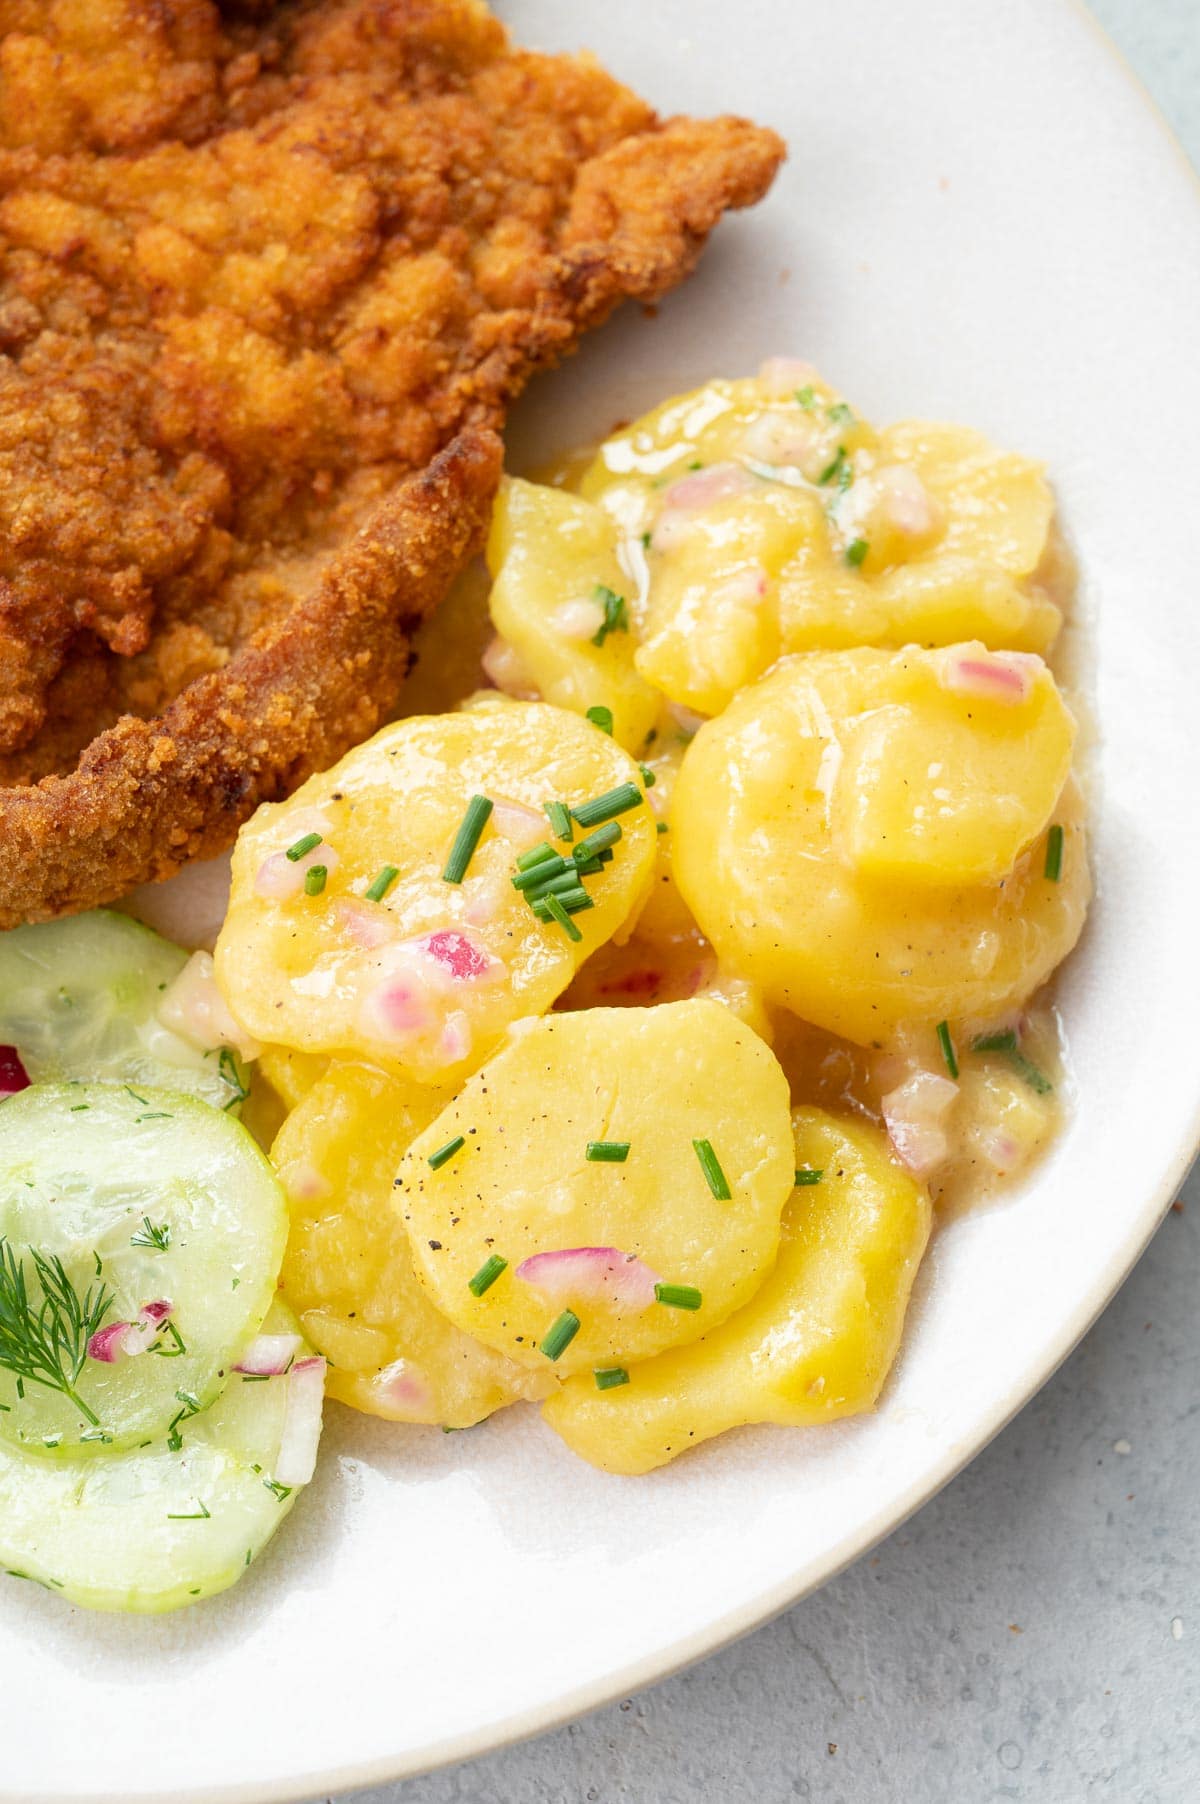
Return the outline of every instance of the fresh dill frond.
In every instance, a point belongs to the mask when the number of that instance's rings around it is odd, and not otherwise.
[[[95,1428],[100,1421],[75,1389],[86,1359],[88,1343],[114,1302],[114,1295],[102,1281],[89,1287],[81,1297],[58,1257],[27,1249],[41,1294],[40,1300],[31,1295],[24,1261],[5,1237],[0,1234],[0,1365],[17,1375],[19,1389],[23,1381],[34,1382],[63,1393]]]

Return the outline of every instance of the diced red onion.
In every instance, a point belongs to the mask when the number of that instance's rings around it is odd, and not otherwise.
[[[115,1363],[121,1357],[134,1357],[147,1352],[154,1343],[162,1327],[173,1315],[173,1305],[165,1299],[146,1304],[141,1308],[135,1321],[110,1323],[98,1330],[90,1338],[87,1347],[87,1356],[102,1363]]]
[[[294,861],[287,857],[286,848],[267,857],[259,868],[255,880],[255,891],[261,898],[273,900],[288,900],[302,893],[308,871],[315,866],[323,866],[331,876],[339,864],[339,856],[332,846],[323,839],[320,843]]]
[[[505,799],[494,799],[491,824],[497,833],[511,844],[522,850],[528,849],[546,838],[548,824],[545,815],[520,803]]]
[[[0,1098],[18,1093],[30,1085],[30,1080],[17,1049],[12,1046],[0,1046]]]
[[[593,638],[604,625],[605,613],[602,604],[588,598],[574,598],[559,605],[550,616],[549,624],[560,637],[573,641],[585,641]]]
[[[329,1194],[332,1187],[319,1170],[308,1161],[296,1160],[280,1167],[278,1174],[289,1197],[298,1202],[313,1202]]]
[[[989,653],[981,648],[979,652],[953,655],[942,664],[941,685],[951,692],[976,696],[1015,705],[1025,702],[1031,693],[1036,675],[1044,667],[1040,658],[1028,653]]]
[[[467,878],[462,886],[463,900],[462,917],[472,926],[485,926],[497,918],[506,902],[513,894],[508,878],[501,873],[491,872]]]
[[[942,1124],[958,1093],[958,1085],[947,1077],[928,1071],[918,1071],[882,1098],[881,1108],[888,1133],[899,1160],[915,1175],[924,1177],[945,1160],[949,1150],[948,1137]]]
[[[609,1302],[642,1310],[654,1302],[657,1276],[640,1258],[613,1247],[583,1247],[543,1252],[525,1259],[516,1269],[515,1275],[552,1300],[575,1298]]]
[[[232,1047],[244,1060],[255,1060],[261,1052],[260,1044],[243,1030],[232,1014],[217,984],[213,957],[202,949],[193,953],[161,998],[156,1013],[161,1024],[201,1051],[212,1052],[222,1047]]]
[[[362,1011],[364,1026],[372,1036],[388,1040],[406,1040],[430,1030],[437,1022],[429,985],[411,964],[406,967],[394,968],[365,998]]]
[[[252,1341],[233,1370],[239,1373],[260,1376],[277,1376],[287,1371],[302,1344],[301,1337],[293,1333],[278,1334],[261,1334]]]
[[[737,572],[711,592],[710,605],[717,609],[724,607],[758,607],[767,596],[769,583],[767,571],[763,566],[756,564]]]
[[[278,1484],[291,1487],[307,1484],[313,1476],[321,1430],[326,1367],[324,1357],[312,1356],[294,1362],[286,1377],[287,1391],[284,1425],[273,1475]]]
[[[499,964],[484,947],[470,937],[454,929],[442,929],[411,943],[419,949],[458,982],[477,980],[495,973]]]
[[[109,1323],[92,1334],[87,1344],[87,1357],[102,1363],[116,1363],[124,1349],[124,1339],[132,1324],[126,1322]]]
[[[370,1380],[370,1388],[387,1411],[402,1419],[422,1420],[428,1416],[432,1403],[432,1394],[425,1374],[410,1361],[400,1358],[385,1367]]]
[[[663,499],[665,508],[692,511],[709,507],[722,500],[729,499],[749,492],[754,486],[752,478],[742,466],[731,462],[716,463],[705,470],[691,473],[677,480],[666,489]]]
[[[437,1043],[437,1050],[443,1062],[448,1065],[460,1063],[469,1056],[473,1043],[473,1036],[468,1017],[461,1011],[453,1011],[447,1018]]]
[[[489,644],[482,656],[481,663],[483,671],[495,688],[515,699],[537,700],[539,693],[514,646],[498,634]]]
[[[355,897],[342,897],[336,902],[335,911],[338,923],[352,941],[364,950],[376,950],[395,938],[395,925],[391,914],[376,903],[370,903]]]
[[[867,479],[870,494],[891,526],[906,537],[924,537],[939,524],[940,510],[916,470],[906,464],[889,464],[874,470]]]
[[[758,372],[758,379],[765,387],[772,398],[778,399],[790,395],[798,388],[805,387],[817,379],[818,373],[812,364],[802,360],[780,356],[776,356],[763,361]]]

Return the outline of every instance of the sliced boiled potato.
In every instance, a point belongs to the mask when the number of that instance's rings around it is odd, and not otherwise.
[[[330,1360],[327,1393],[354,1408],[393,1420],[465,1428],[517,1398],[545,1395],[553,1382],[470,1338],[439,1313],[415,1275],[408,1236],[391,1198],[397,1168],[412,1139],[438,1115],[448,1099],[446,1093],[362,1064],[335,1062],[287,1119],[272,1154],[288,1197],[291,1223],[282,1276],[284,1291],[313,1345]]]
[[[408,1227],[417,1270],[434,1303],[462,1329],[524,1364],[561,1375],[611,1361],[637,1358],[694,1339],[746,1301],[769,1270],[778,1245],[779,1217],[793,1183],[787,1084],[769,1049],[724,1006],[698,1000],[647,1009],[598,1009],[521,1024],[499,1052],[412,1146],[399,1167],[396,1197]],[[707,1141],[716,1162],[715,1195],[695,1144]],[[493,1259],[506,1263],[485,1289],[478,1276]],[[595,1143],[617,1147],[619,1156],[588,1157]],[[659,1301],[655,1283],[673,1288]]]
[[[215,952],[217,976],[233,1012],[260,1039],[308,1053],[367,1057],[428,1083],[445,1083],[477,1067],[514,1019],[547,1009],[591,950],[622,928],[651,879],[657,838],[636,765],[609,737],[580,716],[547,705],[504,702],[459,714],[407,719],[388,727],[282,804],[263,806],[243,829],[234,850],[232,903]],[[566,927],[539,919],[512,882],[518,856],[545,842],[570,858],[573,843],[555,840],[543,805],[554,800],[573,808],[618,791],[611,862],[582,879],[591,905]],[[495,804],[461,883],[442,875],[469,803],[478,794]],[[386,881],[376,900],[366,893],[382,872]],[[293,863],[286,853],[306,847]]]
[[[795,1189],[784,1215],[781,1249],[774,1269],[747,1305],[692,1345],[675,1348],[630,1369],[627,1383],[600,1390],[590,1372],[573,1377],[543,1407],[545,1418],[575,1452],[602,1469],[621,1474],[643,1474],[727,1429],[752,1422],[799,1426],[831,1421],[873,1408],[896,1354],[913,1283],[930,1233],[931,1208],[927,1192],[895,1162],[879,1129],[804,1107],[795,1114],[795,1167],[822,1173],[819,1181]]]
[[[919,666],[937,676],[944,653],[884,654],[865,650],[790,658],[701,730],[686,754],[671,807],[674,871],[684,898],[726,968],[759,984],[765,996],[829,1031],[867,1046],[884,1038],[900,1023],[991,1016],[1027,998],[1071,949],[1081,929],[1090,892],[1079,791],[1071,779],[1061,782],[1064,727],[1039,674],[1033,689],[1044,696],[1052,757],[1061,787],[1056,800],[1040,759],[1045,738],[988,741],[994,704],[980,700],[980,751],[973,768],[984,782],[990,765],[1009,800],[1008,820],[998,823],[990,795],[964,792],[954,772],[932,777],[931,769],[961,755],[973,724],[957,715],[946,743],[942,700],[929,715],[909,696],[912,719],[898,735],[898,757],[931,803],[962,811],[963,828],[956,838],[953,815],[939,822],[925,849],[912,797],[893,769],[856,764],[854,732],[871,733],[871,716]],[[943,856],[975,870],[987,865],[986,840],[994,830],[1011,863],[987,880],[930,881],[930,863]],[[1046,876],[1047,832],[1062,827],[1064,848],[1060,880]],[[928,860],[917,881],[904,866],[920,856]],[[900,849],[899,868],[888,863],[889,840]]]
[[[774,360],[756,379],[717,381],[667,402],[606,441],[581,479],[582,494],[615,522],[623,564],[637,576],[638,670],[676,703],[711,716],[785,652],[855,646],[942,645],[977,638],[992,648],[1045,652],[1058,634],[1062,615],[1042,577],[1054,512],[1053,497],[1040,464],[995,449],[976,431],[913,421],[877,432],[811,369]]]
[[[615,741],[636,755],[643,749],[660,708],[660,698],[634,667],[634,644],[629,579],[618,561],[616,528],[610,517],[596,505],[563,490],[506,477],[497,497],[486,557],[494,579],[488,606],[496,630],[511,647],[543,699],[582,714],[596,705],[611,710]]]

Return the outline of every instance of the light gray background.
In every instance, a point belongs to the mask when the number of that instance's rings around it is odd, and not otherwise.
[[[1200,1793],[1200,1332],[1200,1170],[1128,1283],[1079,1350],[1019,1419],[951,1487],[869,1557],[766,1628],[683,1675],[541,1739],[423,1779],[357,1795],[354,1804],[785,1804],[968,1804],[999,1799],[1031,1804],[1198,1804]],[[1200,167],[1200,0],[1093,0],[1093,10],[1135,67]]]

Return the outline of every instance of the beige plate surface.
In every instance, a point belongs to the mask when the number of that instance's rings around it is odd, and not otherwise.
[[[529,1412],[459,1435],[390,1432],[333,1409],[322,1472],[275,1548],[228,1597],[163,1622],[90,1618],[16,1583],[0,1594],[4,1726],[0,1803],[302,1799],[409,1773],[549,1726],[717,1647],[821,1582],[929,1497],[1028,1399],[1084,1331],[1134,1262],[1181,1179],[1200,1128],[1195,1018],[1200,989],[1200,737],[1195,728],[1200,619],[1194,571],[1200,470],[1200,205],[1186,166],[1127,72],[1068,0],[741,0],[732,8],[694,0],[511,0],[500,8],[526,43],[587,45],[666,108],[750,112],[788,134],[793,158],[768,206],[726,228],[700,275],[651,322],[632,316],[600,335],[570,369],[543,382],[513,428],[523,452],[552,450],[713,372],[742,373],[776,350],[812,358],[876,419],[920,412],[965,420],[1050,462],[1083,563],[1085,620],[1098,721],[1098,906],[1063,993],[1080,1096],[1073,1126],[1026,1193],[943,1234],[928,1265],[903,1358],[877,1417],[830,1430],[739,1433],[644,1481],[614,1481],[577,1464]]]

